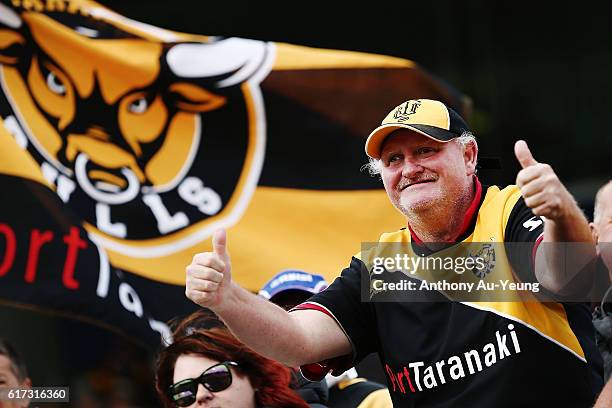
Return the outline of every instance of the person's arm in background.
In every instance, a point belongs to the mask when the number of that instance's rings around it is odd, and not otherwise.
[[[532,209],[533,213],[544,218],[544,233],[542,243],[537,250],[535,262],[535,274],[538,281],[547,289],[553,293],[563,295],[574,294],[583,290],[589,290],[595,273],[594,262],[596,255],[595,248],[586,218],[571,195],[549,165],[537,162],[533,157],[525,141],[518,141],[515,145],[515,156],[523,168],[517,175],[516,183],[519,188],[527,206]],[[579,272],[580,286],[567,287]]]
[[[213,237],[213,251],[195,255],[192,262],[186,269],[186,296],[198,305],[211,309],[222,319],[238,339],[261,354],[289,366],[298,366],[352,353],[351,344],[342,330],[332,318],[322,313],[310,310],[302,310],[289,313],[265,299],[252,293],[241,287],[231,279],[231,262],[226,246],[226,234],[224,230],[218,230]]]
[[[608,408],[612,407],[612,381],[608,381],[608,382],[603,389],[598,398],[594,406],[594,408]]]

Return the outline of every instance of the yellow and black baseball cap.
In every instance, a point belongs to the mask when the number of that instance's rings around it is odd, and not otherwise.
[[[425,99],[407,100],[396,107],[385,117],[380,126],[373,130],[367,139],[365,146],[366,154],[370,157],[376,159],[380,158],[382,145],[386,137],[395,130],[405,128],[416,132],[440,142],[447,142],[459,136],[465,131],[469,131],[469,127],[460,115],[440,101]]]

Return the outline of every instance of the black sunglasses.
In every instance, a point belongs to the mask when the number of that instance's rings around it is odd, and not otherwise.
[[[195,402],[199,383],[211,392],[219,392],[228,388],[232,383],[232,376],[230,367],[237,367],[238,363],[231,361],[226,361],[207,368],[199,377],[195,378],[187,379],[177,382],[169,387],[168,394],[173,403],[180,407],[185,407],[189,406]]]

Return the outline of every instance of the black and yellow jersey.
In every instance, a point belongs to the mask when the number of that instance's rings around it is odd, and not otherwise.
[[[389,390],[395,407],[590,407],[602,386],[601,358],[596,348],[588,304],[531,301],[477,302],[449,300],[382,302],[362,301],[362,283],[369,278],[366,262],[367,254],[359,253],[337,279],[324,291],[314,296],[296,309],[317,309],[334,318],[346,334],[353,348],[353,362],[357,362],[370,353],[377,353],[386,373]],[[532,242],[533,254],[543,233],[543,221],[525,205],[517,187],[511,186],[501,189],[495,186],[484,188],[476,181],[478,188],[473,204],[465,219],[465,231],[455,242]],[[526,270],[534,274],[530,259],[498,253],[496,265],[503,274],[523,264],[521,277],[514,275],[517,280],[535,279]],[[381,242],[404,242],[414,245],[419,239],[407,228],[381,236]]]

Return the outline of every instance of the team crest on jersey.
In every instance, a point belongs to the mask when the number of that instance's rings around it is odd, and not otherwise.
[[[113,243],[113,250],[127,254],[130,244],[140,245],[141,255],[147,256],[146,247],[139,244],[153,241],[173,250],[184,248],[209,236],[214,227],[234,224],[247,206],[258,181],[264,154],[264,112],[258,83],[269,73],[273,49],[270,43],[236,38],[219,39],[175,33],[132,22],[94,4],[88,9],[41,12],[0,5],[0,81],[3,92],[0,96],[0,112],[5,126],[20,145],[30,153],[62,200],[82,218],[93,235]]]
[[[478,250],[474,252],[470,251],[468,256],[474,259],[474,268],[471,269],[475,276],[481,279],[485,278],[489,273],[493,271],[496,263],[496,256],[494,246],[494,244],[490,244],[482,244],[482,247]],[[484,268],[478,268],[478,265],[481,265],[484,264]],[[477,259],[481,259],[481,262],[478,262]]]

